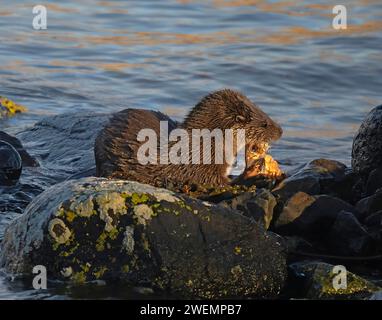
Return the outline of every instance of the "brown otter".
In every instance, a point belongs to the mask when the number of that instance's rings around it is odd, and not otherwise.
[[[95,143],[95,152],[97,175],[104,177],[128,179],[159,186],[164,186],[169,182],[177,184],[192,184],[216,186],[226,185],[230,182],[228,176],[229,170],[238,152],[233,153],[234,159],[225,158],[222,164],[194,164],[148,164],[144,165],[138,162],[137,157],[138,148],[144,143],[136,141],[138,133],[141,129],[148,128],[153,129],[159,138],[160,121],[169,121],[169,132],[176,128],[185,129],[190,136],[192,136],[192,129],[207,129],[211,131],[215,129],[233,129],[235,138],[239,129],[245,129],[245,147],[249,150],[261,150],[271,142],[280,138],[282,134],[282,128],[259,108],[241,93],[228,89],[224,89],[208,95],[201,100],[191,111],[182,124],[178,125],[164,114],[155,111],[134,109],[127,109],[115,114],[98,136]],[[211,153],[211,160],[215,155],[216,143],[212,142]],[[203,146],[200,146],[201,153],[197,156],[203,159]],[[238,150],[239,148],[235,143],[234,150]],[[189,152],[189,160],[194,155]]]

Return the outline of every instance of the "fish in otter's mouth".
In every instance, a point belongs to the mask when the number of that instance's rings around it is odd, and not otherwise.
[[[284,174],[280,168],[276,160],[273,159],[271,155],[267,154],[270,148],[270,143],[264,142],[262,143],[253,143],[247,144],[245,152],[245,159],[246,167],[244,173],[244,178],[250,178],[256,176],[262,176],[274,179],[281,178]]]

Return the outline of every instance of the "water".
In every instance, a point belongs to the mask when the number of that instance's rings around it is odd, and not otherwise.
[[[25,0],[2,0],[0,4],[0,94],[27,106],[30,112],[0,123],[0,129],[14,134],[45,116],[76,110],[96,112],[110,112],[129,107],[158,109],[180,120],[197,101],[209,92],[225,87],[241,90],[283,126],[284,137],[273,146],[272,153],[286,169],[315,158],[325,157],[341,161],[349,165],[352,139],[362,119],[371,108],[381,103],[382,75],[382,4],[380,0],[346,0],[348,15],[348,30],[337,31],[331,28],[333,1],[292,1],[229,0],[201,1],[184,0],[150,1],[100,1],[92,0],[48,1],[48,30],[38,31],[32,29],[32,9],[37,1]],[[27,290],[19,283],[11,283],[0,277],[0,298],[16,298],[57,297],[53,293],[40,295]]]

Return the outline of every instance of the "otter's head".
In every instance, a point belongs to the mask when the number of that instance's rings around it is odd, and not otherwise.
[[[282,135],[283,131],[279,124],[274,121],[264,112],[244,95],[236,91],[228,89],[224,89],[210,94],[201,100],[190,113],[183,124],[187,128],[204,128],[212,130],[217,128],[222,130],[229,129],[244,129],[246,138],[246,149],[260,153],[265,152],[268,147],[269,143],[279,139]]]

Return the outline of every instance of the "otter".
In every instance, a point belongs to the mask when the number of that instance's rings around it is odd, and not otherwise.
[[[165,187],[169,183],[181,185],[191,184],[204,185],[215,187],[229,185],[231,180],[227,177],[237,155],[237,150],[244,148],[261,153],[267,148],[269,143],[279,139],[283,132],[279,124],[274,121],[264,112],[244,95],[239,92],[229,89],[224,89],[212,93],[206,96],[189,112],[183,123],[178,124],[167,116],[157,111],[137,109],[126,109],[115,114],[111,118],[108,124],[101,130],[96,139],[95,144],[96,174],[101,177],[126,179],[148,184]],[[168,121],[170,131],[177,128],[185,129],[191,137],[193,129],[207,129],[211,131],[215,129],[232,129],[236,138],[239,129],[245,129],[245,145],[238,147],[235,142],[233,159],[224,158],[223,163],[199,164],[140,164],[137,159],[137,152],[142,143],[137,141],[138,132],[145,128],[151,128],[159,137],[160,121]],[[215,155],[216,143],[212,142],[211,153],[211,160]],[[201,153],[198,157],[203,157],[203,147],[200,147]],[[193,156],[191,151],[188,158]]]

